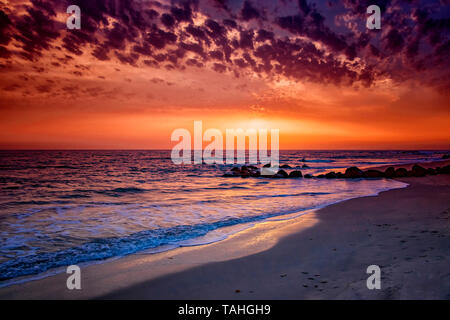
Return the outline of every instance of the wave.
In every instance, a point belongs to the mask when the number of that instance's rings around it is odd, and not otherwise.
[[[103,194],[114,197],[118,197],[127,194],[143,193],[148,191],[148,190],[140,188],[134,187],[118,187],[120,188],[116,188],[108,190],[95,190],[96,193]]]
[[[61,200],[57,201],[49,201],[31,200],[29,201],[14,201],[10,202],[2,203],[2,205],[10,206],[21,205],[39,205],[39,206],[43,205],[47,205],[62,204],[62,205],[66,204],[70,204],[73,202],[69,201],[65,201]]]
[[[111,237],[94,239],[79,246],[53,252],[39,253],[16,258],[0,263],[0,281],[5,281],[3,285],[9,285],[8,280],[19,277],[41,274],[51,269],[55,269],[74,264],[90,263],[111,258],[116,258],[131,254],[165,246],[175,248],[183,245],[183,241],[190,241],[196,243],[195,239],[200,239],[212,231],[222,228],[275,219],[291,219],[299,216],[311,210],[320,208],[349,199],[343,197],[342,199],[305,208],[296,208],[283,211],[268,213],[247,217],[234,217],[210,223],[202,223],[191,225],[180,225],[172,227],[147,230],[138,232],[122,237]],[[371,195],[374,195],[393,188],[380,188]],[[327,194],[320,192],[298,193],[298,195],[311,194]],[[222,236],[214,240],[208,242],[218,241],[225,238]],[[405,187],[408,185],[403,183],[397,187]],[[197,244],[204,244],[197,241]]]
[[[304,162],[319,163],[332,163],[336,161],[334,160],[319,159],[316,159],[312,160],[304,160]]]
[[[4,281],[10,279],[18,277],[42,273],[50,269],[91,261],[102,260],[109,258],[126,255],[166,245],[172,245],[183,241],[201,237],[214,230],[221,228],[258,221],[277,216],[296,212],[297,210],[285,211],[287,212],[268,213],[250,217],[230,218],[216,222],[191,225],[183,225],[167,228],[162,228],[142,231],[123,237],[112,237],[95,239],[75,247],[53,252],[48,252],[25,256],[12,259],[0,264],[0,281]]]

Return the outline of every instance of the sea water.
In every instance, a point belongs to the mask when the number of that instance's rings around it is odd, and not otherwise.
[[[285,218],[346,199],[376,194],[383,190],[404,187],[403,183],[386,179],[363,180],[327,179],[306,179],[226,178],[222,176],[232,165],[176,165],[171,162],[169,150],[153,151],[0,151],[0,285],[18,277],[38,274],[73,264],[89,263],[140,252],[155,252],[172,249],[184,245],[194,245],[221,240],[231,233],[241,230],[246,226],[270,219]],[[442,157],[443,151],[280,151],[280,164],[286,164],[305,173],[315,174],[332,170],[341,171],[350,166],[362,167],[437,160]]]

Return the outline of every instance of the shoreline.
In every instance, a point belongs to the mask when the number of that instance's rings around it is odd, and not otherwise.
[[[443,185],[448,189],[449,175],[443,175],[438,177],[434,176],[421,178],[413,178],[395,179],[410,184],[406,189],[394,189],[383,191],[377,196],[368,196],[341,201],[288,220],[257,222],[254,226],[233,234],[226,239],[221,241],[189,247],[179,247],[171,250],[153,254],[148,254],[140,252],[127,256],[90,264],[82,268],[82,291],[70,291],[66,289],[65,282],[68,276],[64,273],[48,276],[39,280],[33,280],[0,288],[0,299],[41,299],[85,299],[102,297],[107,298],[149,298],[156,299],[166,297],[160,294],[153,296],[143,289],[137,288],[147,283],[157,282],[161,279],[173,277],[183,277],[182,274],[189,274],[189,270],[228,261],[243,260],[270,251],[288,238],[297,235],[310,232],[320,225],[323,212],[332,211],[337,207],[353,207],[352,201],[372,200],[383,196],[388,193],[415,188],[422,185],[434,186]],[[243,294],[236,296],[236,292],[232,292],[231,296],[218,296],[233,299],[247,298],[252,299],[258,298],[266,299],[270,297],[255,297]],[[170,292],[165,292],[167,298],[189,299],[198,297],[187,294],[171,295]],[[184,276],[185,282],[190,277]],[[211,293],[202,298],[209,298]],[[444,161],[438,161],[439,166]],[[243,293],[239,288],[239,293]],[[423,165],[428,163],[419,163]],[[404,167],[407,165],[398,165]]]
[[[169,245],[163,245],[159,247],[144,250],[125,255],[112,257],[102,260],[95,260],[84,262],[78,264],[82,269],[94,265],[105,264],[113,262],[117,260],[136,255],[156,255],[172,251],[176,249],[195,247],[200,247],[212,244],[226,240],[233,236],[264,223],[270,223],[294,220],[302,216],[342,202],[363,197],[376,196],[382,192],[401,188],[405,188],[409,185],[406,183],[402,186],[382,189],[372,194],[368,194],[351,198],[337,200],[330,203],[325,203],[313,208],[309,208],[294,212],[286,213],[261,220],[257,220],[250,222],[235,225],[214,230],[204,236],[187,240],[195,243],[191,244],[181,243]],[[23,276],[6,280],[0,284],[0,300],[1,298],[1,289],[9,287],[24,284],[28,282],[44,280],[43,279],[65,273],[65,267],[59,267],[50,269],[42,273],[31,275]],[[233,231],[225,231],[225,233],[211,240],[206,240],[216,231],[222,231],[222,229],[233,229]]]

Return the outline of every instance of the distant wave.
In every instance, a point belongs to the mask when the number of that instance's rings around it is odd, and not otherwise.
[[[316,159],[312,160],[304,160],[304,162],[319,163],[332,163],[336,161],[334,160],[319,159]]]
[[[121,194],[138,193],[142,193],[148,191],[148,190],[140,188],[134,187],[118,187],[120,188],[116,188],[109,190],[95,190],[96,193],[110,195],[108,196],[113,196],[115,197],[123,195]]]

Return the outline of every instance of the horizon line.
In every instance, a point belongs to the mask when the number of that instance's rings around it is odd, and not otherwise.
[[[161,149],[157,148],[139,149],[123,149],[119,148],[115,149],[105,148],[106,149],[100,148],[78,148],[58,149],[48,148],[50,149],[42,148],[38,149],[30,148],[18,148],[4,149],[0,148],[0,152],[5,151],[170,151],[173,149]],[[369,148],[353,149],[349,149],[345,148],[339,149],[321,149],[279,149],[279,151],[450,151],[450,149],[440,149],[418,148],[412,149],[392,148],[382,149],[378,148],[374,148],[368,149]],[[191,149],[191,151],[202,151],[205,149]],[[241,149],[236,149],[233,151],[241,151]],[[244,149],[244,151],[249,151],[248,149]],[[271,149],[266,149],[267,151],[271,151]],[[225,153],[226,151],[224,148],[223,150]]]

